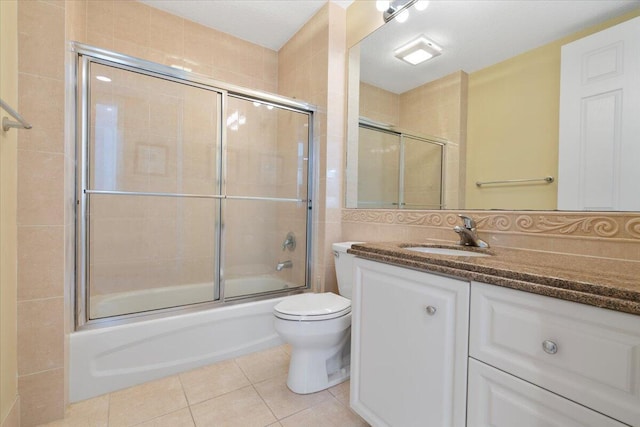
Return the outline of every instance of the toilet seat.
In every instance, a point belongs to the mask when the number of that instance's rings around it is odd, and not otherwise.
[[[324,293],[308,293],[296,295],[288,297],[274,307],[274,315],[281,319],[299,321],[319,321],[332,319],[344,316],[351,312],[351,301],[348,299],[330,292]]]

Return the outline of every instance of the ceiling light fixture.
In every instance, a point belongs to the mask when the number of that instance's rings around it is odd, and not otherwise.
[[[105,76],[99,75],[100,76],[96,76],[96,79],[100,81],[106,82],[110,82],[113,81],[109,78]]]
[[[409,15],[408,9],[415,4],[415,9],[419,11],[425,10],[428,6],[429,2],[428,0],[394,0],[390,1],[380,0],[376,0],[376,9],[383,12],[383,17],[385,22],[388,22],[393,19],[396,18],[398,22],[402,22],[406,21]]]
[[[440,55],[442,52],[442,48],[427,38],[423,35],[420,35],[419,37],[396,49],[394,53],[396,57],[412,65],[416,65]]]

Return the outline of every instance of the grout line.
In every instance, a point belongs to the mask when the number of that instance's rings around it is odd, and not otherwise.
[[[111,397],[112,393],[108,393],[107,395],[108,397],[108,401],[107,420],[107,427],[109,427],[111,414]]]
[[[273,416],[277,423],[278,421],[279,423],[279,419],[268,404],[260,393],[259,393],[254,384],[251,384],[251,386],[255,392],[259,397],[270,412]],[[274,423],[269,423],[272,424]]]

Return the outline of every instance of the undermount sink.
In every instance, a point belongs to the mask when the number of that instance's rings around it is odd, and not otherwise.
[[[413,251],[420,252],[424,253],[451,256],[481,257],[486,257],[491,256],[491,254],[478,252],[467,250],[449,248],[433,247],[406,247],[402,249]]]

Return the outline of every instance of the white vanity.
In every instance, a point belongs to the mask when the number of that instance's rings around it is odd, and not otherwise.
[[[358,258],[355,267],[352,330],[351,407],[373,426],[408,427],[415,426],[454,427],[574,426],[579,427],[640,426],[640,316],[475,281],[469,277],[480,273],[461,271],[459,278]],[[415,260],[408,265],[416,268]]]

